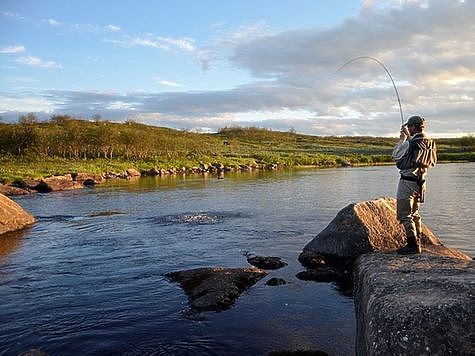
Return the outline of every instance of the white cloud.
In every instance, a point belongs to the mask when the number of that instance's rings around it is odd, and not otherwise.
[[[62,22],[59,21],[55,19],[50,18],[50,19],[47,20],[47,21],[49,25],[58,27],[63,25]]]
[[[161,36],[157,38],[161,41],[179,49],[189,52],[192,52],[196,50],[196,49],[193,43],[194,43],[194,39],[188,37],[175,39],[174,38],[166,37],[161,37]]]
[[[23,52],[27,49],[22,45],[18,45],[20,44],[17,45],[4,47],[0,48],[0,53],[5,54],[11,54]]]
[[[7,11],[2,11],[0,14],[4,17],[10,18],[14,19],[23,20],[26,18],[18,14],[9,12]]]
[[[157,80],[158,83],[163,85],[165,86],[178,88],[179,87],[183,87],[183,85],[172,81],[166,80]]]
[[[196,49],[194,45],[194,39],[189,37],[179,38],[175,38],[159,36],[149,34],[144,37],[136,36],[124,35],[119,38],[111,39],[109,38],[104,40],[105,42],[110,43],[118,44],[122,46],[129,47],[149,47],[164,50],[174,50],[174,49],[186,52],[194,52]]]
[[[113,25],[108,25],[106,28],[107,31],[114,32],[119,32],[121,31],[121,27],[120,27]]]
[[[42,68],[59,68],[62,66],[61,65],[53,61],[47,61],[40,58],[35,57],[31,56],[28,56],[24,57],[20,57],[15,60],[15,62],[30,66]]]
[[[89,117],[95,113],[118,120],[132,117],[147,118],[148,122],[178,128],[193,128],[202,127],[216,129],[228,124],[255,125],[285,130],[292,126],[299,132],[332,135],[397,135],[400,123],[399,110],[392,86],[384,70],[372,61],[360,61],[335,74],[335,70],[350,58],[361,56],[373,56],[385,63],[397,82],[405,115],[421,114],[427,117],[429,133],[458,135],[462,132],[475,132],[475,36],[475,1],[430,0],[426,1],[365,2],[359,15],[330,28],[309,28],[273,33],[264,22],[246,25],[234,31],[222,32],[206,46],[199,46],[191,37],[173,38],[154,35],[132,36],[110,33],[111,39],[106,41],[129,47],[148,47],[164,50],[175,50],[193,54],[205,69],[218,60],[249,73],[255,78],[253,82],[226,90],[185,92],[173,91],[157,93],[131,93],[124,95],[109,93],[69,91],[50,91],[38,94],[40,98],[53,99],[56,111]],[[159,84],[174,87],[180,84],[161,78],[154,78]]]

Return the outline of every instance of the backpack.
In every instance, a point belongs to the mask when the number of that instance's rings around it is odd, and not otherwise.
[[[408,169],[425,168],[433,167],[437,162],[437,151],[435,142],[431,138],[421,137],[409,141],[409,147],[407,152],[400,160],[396,161],[396,167],[402,170]]]

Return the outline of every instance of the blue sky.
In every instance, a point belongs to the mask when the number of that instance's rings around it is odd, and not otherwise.
[[[475,1],[444,0],[370,1],[261,0],[257,1],[180,0],[168,1],[17,1],[3,0],[0,4],[0,115],[3,121],[15,121],[21,113],[33,112],[45,120],[53,114],[66,114],[89,119],[95,114],[112,121],[134,120],[148,124],[200,131],[214,131],[225,126],[260,126],[284,131],[294,128],[299,132],[317,135],[397,135],[400,124],[399,111],[391,84],[383,69],[371,61],[358,61],[335,74],[336,69],[350,58],[361,56],[373,56],[385,63],[392,73],[400,93],[405,115],[421,114],[427,117],[430,134],[437,136],[458,136],[475,132],[475,46]]]

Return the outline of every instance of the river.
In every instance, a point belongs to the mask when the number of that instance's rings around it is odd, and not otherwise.
[[[353,300],[339,291],[335,284],[300,281],[294,275],[304,269],[296,260],[304,245],[326,226],[343,207],[354,202],[395,195],[398,175],[394,166],[354,168],[295,170],[230,174],[221,179],[211,176],[141,178],[137,182],[115,181],[90,189],[15,197],[17,202],[36,216],[39,222],[22,233],[0,237],[0,355],[15,355],[32,348],[38,348],[52,355],[144,355],[241,355],[246,354],[259,355],[278,350],[322,350],[331,355],[350,355],[354,353],[355,323]],[[475,163],[441,164],[430,171],[426,201],[422,207],[423,221],[449,246],[474,255],[475,218],[472,208],[475,204]],[[187,299],[180,287],[164,278],[163,273],[184,269],[209,266],[248,267],[244,253],[280,257],[288,263],[287,267],[274,271],[242,295],[231,309],[219,313],[207,312],[196,318],[187,316]],[[274,287],[265,285],[265,281],[272,277],[284,278],[289,284]]]

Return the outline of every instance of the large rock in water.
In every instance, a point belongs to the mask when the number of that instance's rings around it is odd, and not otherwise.
[[[217,268],[203,268],[174,272],[166,274],[169,279],[180,284],[188,296],[192,310],[199,311],[217,311],[227,309],[232,306],[241,293],[253,285],[262,278],[267,275],[267,272],[256,268],[245,268],[237,269],[215,267]]]
[[[9,232],[18,230],[32,224],[36,221],[34,217],[23,209],[15,202],[2,194],[0,194],[0,235]]]
[[[63,176],[55,176],[49,177],[42,179],[38,185],[34,189],[40,192],[44,193],[48,193],[52,191],[58,191],[78,189],[85,188],[81,182],[73,181],[72,175],[68,174]]]
[[[473,319],[473,306],[475,291],[475,261],[456,259],[427,254],[408,256],[384,253],[375,253],[362,256],[355,263],[355,303],[357,323],[357,355],[473,355],[474,326]]]
[[[310,258],[314,255],[327,255],[345,258],[355,258],[367,252],[394,250],[406,244],[406,235],[403,227],[396,218],[396,199],[386,197],[374,200],[350,204],[339,212],[326,228],[319,233],[315,238],[304,247],[301,257]],[[427,226],[423,225],[424,240],[422,241],[423,249],[428,249],[435,254],[448,255],[465,259],[469,257],[458,251],[446,248]]]

